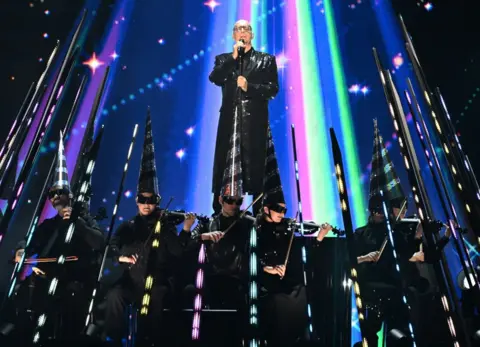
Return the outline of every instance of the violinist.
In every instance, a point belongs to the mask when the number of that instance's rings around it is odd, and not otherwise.
[[[414,330],[418,329],[419,305],[419,295],[426,292],[430,285],[428,279],[422,276],[419,271],[418,264],[425,262],[431,263],[439,259],[442,250],[448,242],[451,233],[447,228],[445,235],[437,244],[435,249],[427,247],[422,241],[422,231],[419,219],[405,218],[407,209],[406,198],[399,180],[375,122],[375,135],[370,184],[369,206],[370,214],[368,224],[355,232],[355,249],[359,266],[359,277],[363,300],[366,306],[367,338],[369,345],[376,345],[378,340],[377,333],[381,328],[383,321],[388,326],[388,330],[396,329],[408,336],[409,332],[408,324],[413,322]],[[388,235],[386,220],[383,210],[383,199],[391,210],[390,220],[392,224],[395,247],[396,261]],[[403,284],[406,288],[407,301],[411,307],[410,315],[403,301]],[[395,269],[398,261],[400,268],[400,273]],[[380,196],[380,190],[384,191],[384,196]],[[412,341],[406,341],[406,345],[411,345]],[[417,338],[423,335],[416,333]]]
[[[17,313],[27,310],[40,311],[45,312],[44,305],[50,280],[54,277],[60,277],[60,287],[57,289],[59,304],[54,306],[62,309],[62,337],[72,337],[80,334],[84,326],[84,319],[88,305],[87,293],[91,292],[95,277],[95,270],[98,260],[98,252],[103,248],[104,238],[94,218],[91,217],[84,206],[74,206],[79,209],[79,215],[75,222],[75,232],[70,245],[70,254],[65,254],[69,259],[62,268],[62,273],[58,273],[57,258],[64,253],[65,237],[72,213],[71,201],[73,197],[69,183],[63,144],[60,140],[55,171],[51,188],[48,192],[48,199],[57,212],[56,216],[44,220],[36,229],[28,246],[25,241],[18,242],[15,253],[15,261],[19,262],[25,252],[25,264],[23,274],[26,279],[20,286],[14,297]],[[28,333],[21,333],[20,336],[31,341],[32,335]],[[25,329],[29,324],[15,324]],[[67,300],[75,295],[76,300]],[[23,320],[19,315],[18,319]]]
[[[201,235],[202,240],[206,242],[207,267],[205,284],[208,295],[207,301],[212,305],[228,306],[239,309],[245,304],[245,289],[247,284],[248,274],[248,243],[251,229],[253,225],[253,221],[240,217],[241,212],[240,207],[243,202],[242,197],[236,196],[230,196],[224,191],[224,195],[219,198],[219,202],[222,207],[221,212],[214,217],[209,227],[209,232]]]
[[[196,217],[192,214],[187,214],[184,222],[182,231],[178,234],[175,223],[171,222],[168,217],[168,213],[158,207],[161,199],[159,193],[150,115],[147,122],[136,200],[138,210],[136,216],[120,225],[111,240],[111,249],[114,258],[124,269],[122,276],[107,293],[107,299],[105,335],[110,338],[111,345],[120,346],[122,337],[125,336],[125,310],[128,303],[139,303],[145,287],[146,272],[153,273],[154,281],[153,287],[151,292],[148,318],[149,322],[139,322],[139,329],[137,340],[140,346],[154,346],[160,343],[162,328],[162,314],[167,298],[177,291],[175,275],[178,270],[183,251],[190,239],[190,232]],[[160,219],[161,227],[159,248],[154,251],[151,246],[151,242],[154,229]]]
[[[292,346],[305,335],[307,326],[307,296],[303,278],[303,269],[300,243],[295,238],[296,224],[294,220],[285,218],[287,210],[272,141],[270,142],[267,151],[266,173],[264,183],[263,211],[257,218],[257,234],[258,240],[257,247],[258,257],[260,261],[259,289],[261,301],[261,326],[269,345],[278,346]],[[320,242],[332,228],[326,224],[319,229],[317,238]]]

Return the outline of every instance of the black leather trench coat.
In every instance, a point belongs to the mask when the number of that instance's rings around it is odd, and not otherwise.
[[[241,148],[244,192],[255,195],[263,192],[263,181],[266,151],[267,131],[269,119],[268,108],[268,102],[275,97],[279,90],[277,66],[274,56],[261,52],[256,51],[252,48],[245,56],[243,75],[247,80],[248,85],[247,92],[242,92],[242,100],[241,104],[242,118],[240,127],[241,137]],[[212,191],[216,197],[220,194],[223,176],[226,164],[230,138],[232,133],[234,114],[237,103],[237,79],[240,74],[238,63],[233,57],[231,52],[216,56],[214,68],[209,77],[210,81],[216,85],[222,87],[222,102],[218,127],[213,172]]]

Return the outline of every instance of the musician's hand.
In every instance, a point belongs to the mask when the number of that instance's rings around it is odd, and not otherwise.
[[[375,252],[371,252],[366,255],[358,257],[358,263],[369,262],[376,262],[379,260],[380,256],[380,252],[376,251]]]
[[[237,86],[241,88],[244,92],[246,92],[248,88],[248,83],[245,77],[243,76],[238,76],[237,81]]]
[[[214,231],[212,232],[201,234],[201,239],[204,241],[209,241],[218,242],[223,238],[225,234],[222,232],[218,231]]]
[[[443,225],[446,227],[445,233],[445,237],[450,238],[452,234],[452,231],[450,227],[450,222],[446,224]],[[453,221],[451,221],[454,226],[454,227],[458,227],[458,224]]]
[[[37,275],[46,275],[46,273],[40,269],[36,267],[32,267],[32,271]]]
[[[237,41],[234,45],[232,54],[234,59],[236,60],[238,57],[238,49],[241,47],[245,47],[245,44],[243,42],[239,41]]]
[[[328,232],[332,230],[333,228],[330,224],[326,223],[325,223],[323,224],[322,224],[320,229],[316,237],[317,241],[321,242],[325,237],[328,233]]]
[[[185,216],[185,220],[183,224],[183,230],[186,231],[191,231],[191,229],[193,225],[194,224],[196,219],[195,215],[191,213],[187,213]]]
[[[120,256],[118,260],[120,262],[118,263],[123,263],[136,264],[136,263],[138,259],[138,255],[134,254],[136,255],[126,256]]]
[[[63,219],[66,220],[70,219],[72,211],[72,208],[70,207],[66,207],[61,210],[61,214],[63,215]]]
[[[285,270],[286,270],[284,265],[279,265],[281,266],[274,266],[276,267],[270,266],[266,266],[262,269],[266,272],[273,275],[279,275],[280,278],[283,278],[285,274]]]
[[[412,257],[408,260],[411,262],[424,262],[424,258],[425,258],[423,250],[418,252],[414,253]]]
[[[25,250],[23,249],[18,249],[15,254],[15,261],[16,263],[20,262],[21,258],[23,255]]]

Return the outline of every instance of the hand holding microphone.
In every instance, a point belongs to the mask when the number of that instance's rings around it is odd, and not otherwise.
[[[232,54],[234,59],[237,59],[239,55],[242,56],[245,54],[245,43],[243,39],[241,39],[237,42],[236,42],[233,48],[233,52]]]

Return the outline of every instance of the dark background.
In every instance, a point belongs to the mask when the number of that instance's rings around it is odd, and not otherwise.
[[[480,47],[477,43],[480,30],[478,23],[478,7],[474,1],[462,0],[453,2],[447,1],[433,1],[434,7],[432,11],[428,12],[417,1],[391,0],[397,11],[401,13],[411,34],[418,55],[431,87],[438,86],[441,90],[461,138],[462,143],[469,155],[476,172],[480,171],[480,153],[478,149],[478,122],[477,115],[480,109],[478,98],[480,94],[480,60]]]

